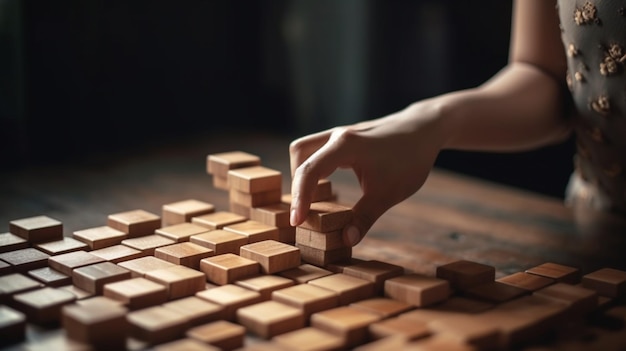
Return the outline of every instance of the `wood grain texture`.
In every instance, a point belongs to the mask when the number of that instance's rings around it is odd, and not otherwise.
[[[166,204],[163,205],[161,214],[162,220],[162,226],[165,227],[186,222],[191,222],[191,218],[215,212],[215,207],[213,204],[195,199],[187,199]]]
[[[74,231],[72,237],[87,244],[91,250],[95,250],[114,245],[120,244],[123,240],[127,238],[127,234],[119,230],[106,226],[99,226],[91,228]]]
[[[272,274],[298,267],[301,263],[300,251],[297,247],[274,240],[266,240],[245,245],[240,248],[240,256],[258,262],[264,274]]]

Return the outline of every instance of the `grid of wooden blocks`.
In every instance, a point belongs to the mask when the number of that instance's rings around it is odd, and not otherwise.
[[[275,172],[262,167],[258,157],[240,152],[209,155],[207,167],[216,187],[227,190],[232,207],[223,211],[204,201],[188,199],[163,205],[161,215],[138,209],[112,214],[101,225],[74,231],[64,238],[62,222],[42,215],[10,222],[8,233],[0,234],[0,348],[27,346],[32,349],[223,350],[500,350],[548,344],[548,349],[581,349],[619,350],[626,342],[626,272],[606,267],[586,274],[571,266],[547,263],[496,279],[494,267],[477,262],[459,260],[442,265],[431,275],[418,274],[386,262],[355,259],[341,238],[341,231],[351,218],[351,209],[335,204],[329,181],[320,182],[310,213],[302,227],[289,228],[287,196],[280,195],[280,181]],[[52,336],[30,340],[29,335],[43,326]]]

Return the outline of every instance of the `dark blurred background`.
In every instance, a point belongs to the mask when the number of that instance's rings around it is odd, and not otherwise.
[[[78,162],[96,154],[119,154],[148,145],[165,145],[183,140],[239,131],[267,132],[291,138],[337,125],[378,117],[402,109],[411,102],[448,91],[479,85],[507,63],[511,10],[511,1],[493,0],[475,2],[460,0],[283,0],[238,1],[194,0],[176,1],[152,0],[0,0],[0,170],[57,162]],[[572,141],[528,153],[501,155],[444,151],[438,162],[438,166],[560,197],[572,168]]]

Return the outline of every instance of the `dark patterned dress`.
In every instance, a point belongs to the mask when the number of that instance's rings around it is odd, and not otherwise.
[[[617,211],[626,214],[626,1],[606,0],[559,0],[557,8],[561,26],[562,39],[568,63],[567,83],[572,95],[576,111],[574,126],[577,138],[577,154],[575,158],[576,170],[567,189],[567,200],[571,202],[584,202],[597,209]]]

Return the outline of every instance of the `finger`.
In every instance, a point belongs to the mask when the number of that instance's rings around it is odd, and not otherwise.
[[[331,130],[327,130],[296,139],[290,145],[289,149],[290,157],[291,175],[293,177],[297,168],[315,152],[329,141]]]
[[[390,207],[385,205],[379,197],[365,195],[353,206],[353,221],[345,227],[343,231],[343,240],[346,245],[354,246],[360,242],[373,225]]]

